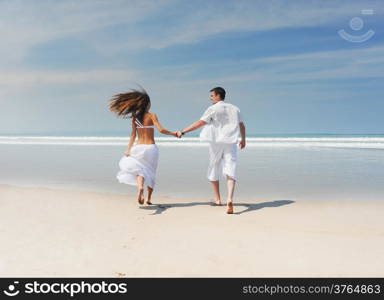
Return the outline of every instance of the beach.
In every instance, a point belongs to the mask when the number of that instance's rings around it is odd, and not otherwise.
[[[381,253],[384,245],[384,151],[384,137],[362,137],[248,138],[247,147],[238,154],[238,178],[234,200],[235,215],[227,215],[224,207],[211,207],[212,191],[206,176],[208,148],[195,138],[176,139],[156,138],[160,154],[155,190],[152,199],[154,206],[139,206],[135,199],[136,187],[118,183],[116,178],[118,163],[129,139],[125,137],[0,137],[0,223],[1,235],[0,276],[5,277],[359,277],[384,277],[384,260]],[[222,201],[226,199],[225,182],[221,181]]]
[[[334,199],[319,201],[295,201],[283,199],[261,198],[251,201],[238,200],[235,204],[235,215],[226,215],[224,207],[210,206],[208,198],[197,198],[191,201],[180,198],[154,197],[155,206],[139,206],[132,195],[60,189],[0,185],[1,253],[0,276],[5,277],[384,277],[384,260],[381,253],[384,246],[384,203],[377,201],[338,201]]]

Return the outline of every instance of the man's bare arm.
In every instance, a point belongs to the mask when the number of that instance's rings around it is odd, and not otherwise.
[[[189,126],[182,130],[181,131],[182,134],[192,131],[193,131],[205,125],[206,123],[206,122],[202,120],[199,120],[195,122]]]
[[[241,140],[239,144],[240,148],[243,149],[245,147],[246,143],[246,131],[245,126],[243,122],[240,122],[239,124],[240,128]]]

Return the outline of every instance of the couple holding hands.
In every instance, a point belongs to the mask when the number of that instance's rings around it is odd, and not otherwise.
[[[219,189],[219,181],[220,175],[225,176],[227,181],[227,214],[233,214],[233,197],[236,180],[237,145],[242,149],[246,146],[245,128],[239,108],[232,104],[224,102],[226,91],[221,87],[217,87],[210,90],[210,100],[212,104],[204,113],[200,119],[184,129],[177,132],[172,132],[164,128],[160,123],[155,113],[149,112],[151,104],[149,95],[143,90],[134,90],[130,92],[117,94],[110,100],[109,109],[120,117],[132,117],[132,128],[128,148],[119,162],[120,170],[117,175],[118,182],[137,186],[137,197],[139,204],[151,205],[151,199],[155,183],[159,154],[158,148],[154,139],[154,128],[164,135],[170,135],[180,138],[185,134],[201,127],[200,139],[209,143],[209,164],[207,176],[212,185],[214,196],[214,205],[221,206],[221,199]],[[147,196],[144,198],[144,186],[147,186]],[[137,144],[133,144],[138,136]],[[239,134],[241,138],[238,145]]]

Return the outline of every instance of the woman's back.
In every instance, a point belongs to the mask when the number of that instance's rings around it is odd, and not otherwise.
[[[133,130],[137,130],[138,138],[137,144],[155,144],[154,135],[154,123],[152,119],[152,117],[153,117],[151,113],[146,113],[145,112],[142,123],[139,119],[135,118],[134,117],[132,125],[135,127],[131,129]]]

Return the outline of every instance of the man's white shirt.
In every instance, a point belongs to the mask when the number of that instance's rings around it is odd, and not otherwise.
[[[222,101],[218,101],[218,102],[209,107],[204,113],[200,119],[207,123],[203,128],[200,134],[200,139],[203,141],[207,141],[213,143],[223,143],[228,144],[237,143],[239,136],[239,123],[242,122],[242,116],[239,108],[232,104]]]

